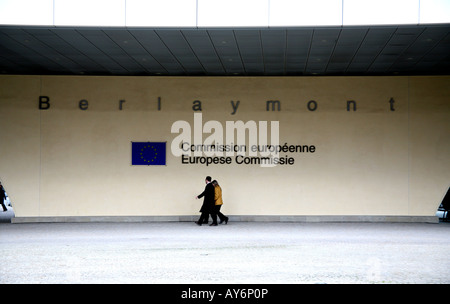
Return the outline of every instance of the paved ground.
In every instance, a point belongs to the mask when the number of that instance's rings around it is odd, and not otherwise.
[[[175,222],[171,223],[64,223],[42,224],[0,224],[0,283],[235,283],[450,283],[450,223],[430,224],[370,223],[231,223],[215,227],[204,226],[199,227],[192,223]]]
[[[15,215],[13,208],[10,206],[5,206],[7,207],[7,211],[3,211],[2,207],[0,205],[0,223],[10,223],[11,221],[11,217],[12,219]]]

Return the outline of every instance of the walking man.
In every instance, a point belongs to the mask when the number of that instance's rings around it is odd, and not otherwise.
[[[196,199],[204,198],[203,204],[200,210],[201,214],[200,218],[199,219],[196,223],[197,225],[201,226],[204,221],[208,219],[210,213],[214,213],[215,199],[215,189],[211,182],[212,178],[208,175],[205,179],[205,181],[206,185],[204,190],[200,195],[196,196]],[[215,224],[213,223],[211,226]],[[215,226],[217,226],[216,222]]]

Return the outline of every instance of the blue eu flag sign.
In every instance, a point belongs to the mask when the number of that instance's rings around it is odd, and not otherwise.
[[[166,142],[132,142],[132,165],[166,165]]]

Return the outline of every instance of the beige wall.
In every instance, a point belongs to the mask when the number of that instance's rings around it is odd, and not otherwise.
[[[206,174],[218,179],[224,191],[224,213],[234,215],[434,215],[450,183],[450,77],[225,77],[210,78],[206,77],[114,77],[0,76],[0,176],[11,198],[17,217],[39,216],[196,215],[202,202],[193,198],[202,191]],[[170,132],[174,121],[183,120],[193,123],[193,103],[196,99],[201,101],[203,121],[216,120],[225,125],[226,121],[280,121],[280,143],[315,145],[316,153],[283,153],[295,158],[295,164],[265,168],[255,165],[182,165],[180,158],[172,155],[169,145],[177,135]],[[131,141],[167,141],[167,166],[131,166]],[[38,110],[38,96],[49,96],[51,107],[47,110]],[[281,111],[266,111],[267,100],[280,100]],[[347,100],[357,101],[357,111],[347,111]],[[316,111],[309,111],[306,104],[314,99],[318,106]],[[79,101],[83,99],[89,100],[88,110],[80,110]],[[240,102],[237,112],[232,116],[231,100]],[[390,110],[390,98],[395,100],[394,111]],[[126,100],[120,112],[118,100]],[[161,109],[158,111],[158,97],[161,97]]]

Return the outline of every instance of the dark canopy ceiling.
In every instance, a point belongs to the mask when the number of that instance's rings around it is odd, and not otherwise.
[[[156,75],[179,76],[231,76],[336,75],[429,75],[450,74],[450,24],[439,25],[340,27],[290,28],[234,28],[194,29],[114,28],[83,28],[0,26],[0,74],[87,75]]]

